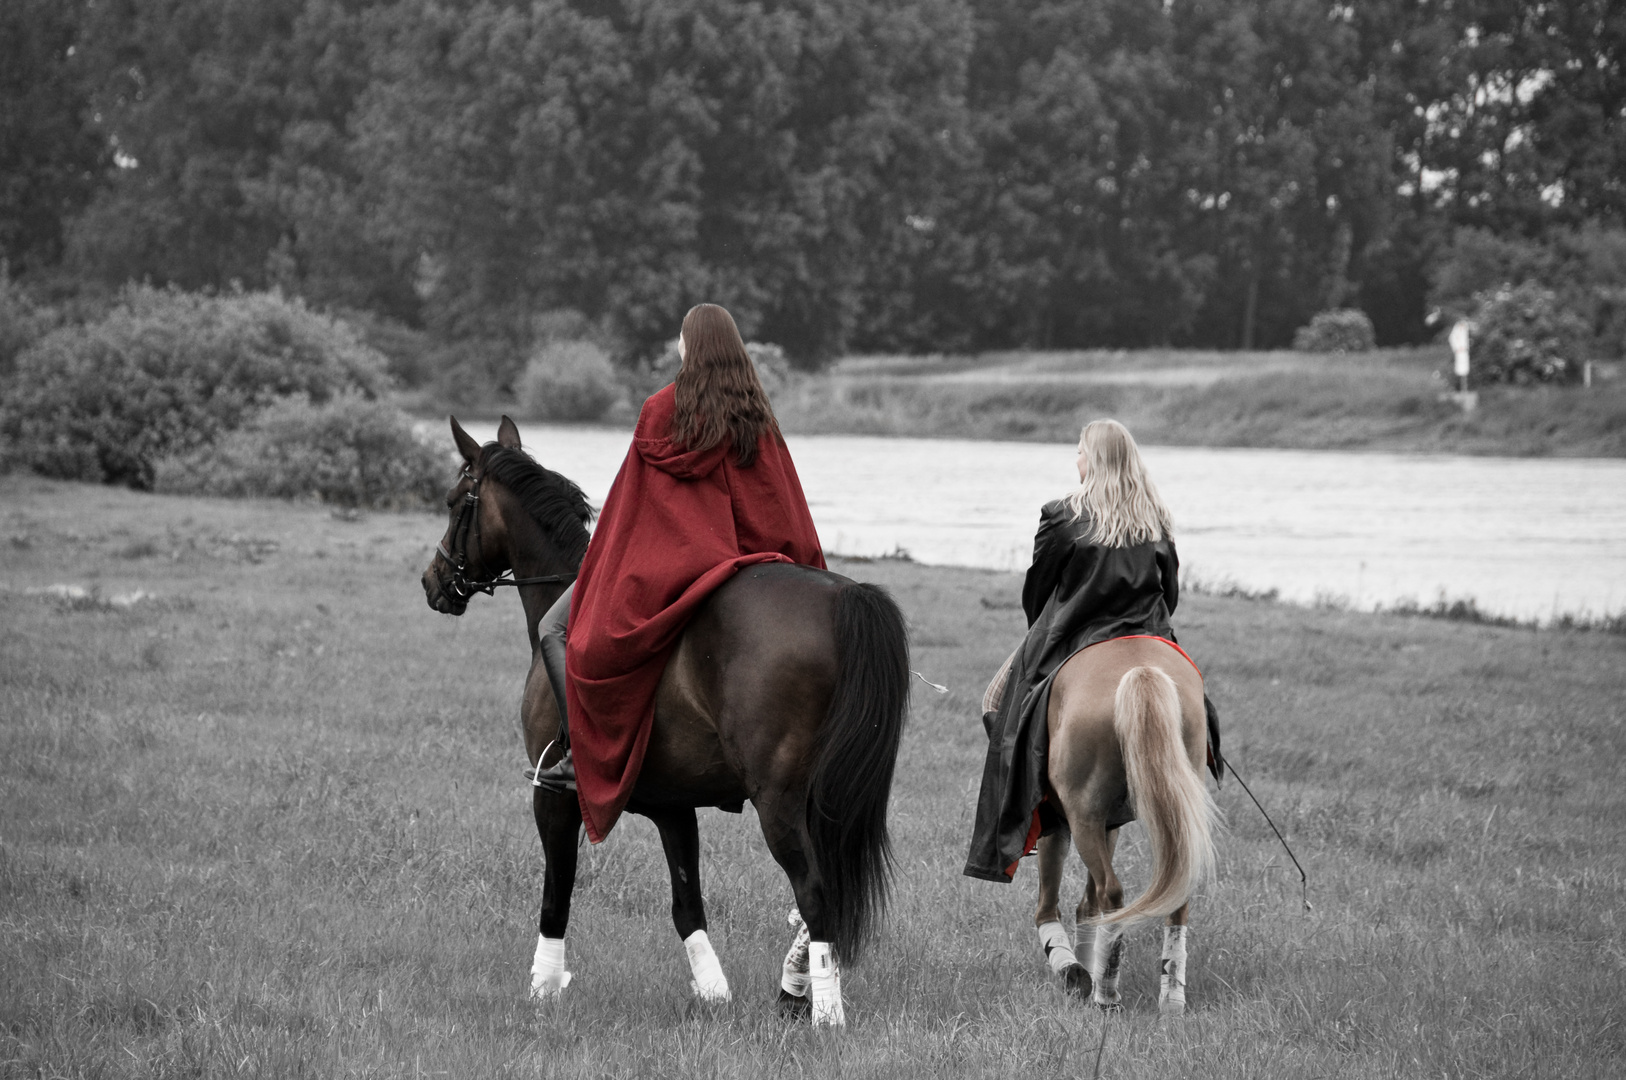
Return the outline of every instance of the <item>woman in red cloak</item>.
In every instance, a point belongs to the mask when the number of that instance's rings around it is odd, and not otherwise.
[[[709,595],[745,566],[781,560],[824,568],[822,551],[796,471],[765,392],[731,315],[717,304],[700,304],[683,319],[679,346],[682,366],[673,383],[646,400],[630,448],[606,499],[569,601],[562,678],[556,678],[559,628],[542,633],[550,681],[565,688],[562,716],[569,716],[566,757],[535,777],[539,787],[576,789],[589,839],[601,843],[621,813],[636,783],[653,722],[656,691],[670,655],[687,624]]]

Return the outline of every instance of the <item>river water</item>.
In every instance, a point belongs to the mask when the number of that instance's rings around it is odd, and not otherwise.
[[[1483,611],[1546,620],[1561,614],[1596,617],[1626,611],[1626,461],[1611,459],[1538,459],[1282,450],[1151,447],[1143,448],[1151,473],[1174,517],[1183,576],[1211,585],[1277,591],[1290,602],[1332,600],[1363,609],[1400,602],[1473,599]],[[805,434],[788,439],[824,547],[840,554],[872,556],[902,552],[923,563],[1025,570],[1041,504],[1077,485],[1072,445]],[[528,450],[545,464],[573,478],[596,504],[602,501],[630,443],[626,430],[528,424],[521,429]],[[478,439],[494,438],[494,424],[468,426]]]

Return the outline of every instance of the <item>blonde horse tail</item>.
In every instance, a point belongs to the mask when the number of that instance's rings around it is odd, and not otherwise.
[[[1211,832],[1216,809],[1201,776],[1192,766],[1182,739],[1182,713],[1175,683],[1166,673],[1147,665],[1129,670],[1119,682],[1114,703],[1115,728],[1124,759],[1130,802],[1149,832],[1154,866],[1152,881],[1145,891],[1126,907],[1103,916],[1100,922],[1126,924],[1169,914],[1184,905],[1195,887],[1212,873],[1216,861]]]

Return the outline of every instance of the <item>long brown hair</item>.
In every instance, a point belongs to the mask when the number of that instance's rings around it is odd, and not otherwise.
[[[782,437],[773,411],[732,316],[722,306],[706,303],[695,306],[685,315],[681,330],[685,358],[675,380],[675,413],[671,438],[687,450],[708,450],[730,438],[739,465],[749,466],[754,458],[761,433],[771,431],[777,439]]]

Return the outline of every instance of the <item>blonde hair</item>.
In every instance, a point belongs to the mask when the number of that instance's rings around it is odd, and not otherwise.
[[[1077,521],[1088,513],[1093,523],[1091,540],[1109,547],[1124,547],[1163,539],[1172,536],[1172,519],[1146,470],[1135,440],[1123,425],[1113,420],[1099,420],[1086,425],[1081,432],[1080,450],[1086,460],[1082,485],[1064,498]]]

